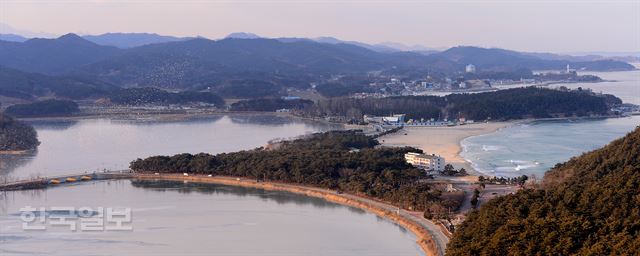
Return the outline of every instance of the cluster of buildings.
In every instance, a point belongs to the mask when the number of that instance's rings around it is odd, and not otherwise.
[[[409,119],[407,120],[405,114],[395,114],[390,116],[384,116],[364,115],[362,120],[366,123],[371,124],[383,125],[396,126],[453,126],[457,125],[470,124],[476,122],[473,120],[467,120],[464,118],[460,118],[456,120],[447,120],[449,119],[439,120],[433,119],[426,120],[423,118],[419,120]]]
[[[406,115],[404,114],[395,114],[397,115],[385,116],[381,116],[365,115],[364,114],[363,119],[365,123],[389,125],[400,126],[404,124]]]
[[[417,79],[413,78],[402,78],[395,76],[386,76],[378,74],[371,74],[376,77],[376,82],[370,82],[368,86],[375,90],[355,94],[351,97],[360,98],[372,97],[377,98],[393,96],[445,95],[449,93],[459,93],[492,91],[500,87],[515,85],[533,85],[551,81],[566,82],[573,82],[578,81],[576,70],[567,65],[566,70],[554,73],[546,74],[521,74],[514,71],[511,75],[508,71],[504,74],[489,76],[486,74],[478,74],[476,66],[472,64],[468,64],[459,72],[448,74],[442,77],[443,74],[426,75],[425,77]],[[586,79],[592,79],[586,81],[597,81],[597,77],[593,77],[581,76],[579,81]]]
[[[491,82],[487,80],[475,79],[476,67],[470,64],[465,67],[465,72],[449,77],[433,77],[429,75],[420,79],[404,80],[397,77],[379,77],[380,80],[370,83],[369,87],[377,89],[372,92],[362,93],[352,96],[357,98],[376,97],[396,96],[400,95],[405,96],[413,95],[417,96],[422,95],[428,95],[439,92],[472,91],[483,91],[492,89]]]
[[[434,171],[439,172],[444,171],[444,167],[446,164],[444,158],[438,155],[432,154],[424,154],[418,153],[410,152],[405,154],[405,159],[407,162],[415,167],[426,170],[428,172]]]

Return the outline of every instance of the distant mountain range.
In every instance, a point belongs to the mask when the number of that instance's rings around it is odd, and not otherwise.
[[[0,34],[0,39],[1,41],[18,42],[23,42],[28,40],[28,38],[15,34]]]
[[[150,33],[105,33],[107,34],[95,35],[85,35],[81,37],[96,44],[107,46],[112,46],[125,49],[130,48],[151,44],[165,43],[169,42],[182,41],[186,40],[193,39],[193,37],[182,37],[166,36]]]
[[[20,38],[13,37],[14,41],[0,41],[0,66],[20,72],[45,74],[37,80],[67,77],[82,78],[82,82],[72,82],[77,85],[90,84],[91,89],[102,88],[106,85],[129,87],[149,86],[162,88],[183,89],[221,88],[224,92],[235,91],[232,87],[255,89],[259,86],[266,92],[272,92],[291,87],[307,88],[311,82],[326,80],[335,75],[365,75],[373,71],[396,75],[410,74],[420,77],[427,73],[434,74],[452,75],[463,71],[466,65],[474,64],[479,72],[489,72],[494,71],[507,72],[520,69],[539,70],[564,69],[568,63],[574,69],[605,71],[635,69],[630,65],[622,61],[595,59],[583,59],[543,53],[524,53],[500,49],[490,49],[474,47],[456,47],[440,52],[419,52],[395,51],[385,46],[371,45],[325,37],[316,39],[290,38],[266,39],[250,33],[235,33],[222,40],[211,40],[203,38],[183,38],[162,36],[154,34],[133,34],[111,33],[98,36],[81,36],[69,34],[53,39],[29,39],[20,43]],[[0,77],[0,84],[5,80],[11,81],[12,76],[4,73]]]
[[[82,38],[100,45],[117,47],[123,49],[136,47],[145,45],[189,40],[197,37],[180,37],[160,35],[153,33],[106,33],[98,35],[81,35]],[[428,54],[437,52],[438,50],[418,45],[408,46],[400,43],[390,42],[386,42],[378,44],[369,44],[356,41],[346,41],[331,37],[319,37],[315,38],[272,38],[283,42],[306,41],[313,41],[322,43],[337,44],[350,44],[376,51],[383,52],[413,51]],[[259,38],[268,39],[252,33],[242,32],[228,34],[224,39],[257,39]],[[29,40],[30,38],[15,34],[0,34],[0,40],[14,42],[23,42]]]
[[[256,39],[260,38],[265,39],[275,39],[283,42],[310,41],[332,44],[350,44],[380,52],[392,52],[407,51],[421,53],[427,55],[446,50],[445,48],[431,48],[420,45],[407,45],[395,42],[386,42],[375,44],[371,44],[355,41],[348,41],[342,40],[332,37],[298,38],[283,37],[279,38],[265,38],[253,33],[243,32],[236,32],[228,35],[223,39]],[[136,47],[145,45],[188,40],[203,37],[181,37],[161,35],[153,33],[106,33],[98,35],[81,35],[82,38],[100,45],[117,47],[123,49]],[[525,54],[545,59],[561,60],[586,61],[609,59],[619,60],[629,62],[640,62],[640,52],[579,52],[563,54],[529,52],[531,53],[523,52]],[[14,33],[0,34],[0,41],[23,42],[29,40],[30,37]]]
[[[200,38],[191,40],[143,46],[123,51],[118,55],[106,60],[93,63],[76,69],[76,74],[93,75],[110,82],[130,86],[158,86],[168,88],[185,88],[201,86],[209,86],[229,80],[242,79],[249,77],[270,81],[277,77],[293,79],[322,76],[328,77],[335,74],[365,73],[369,71],[390,69],[394,67],[411,68],[425,68],[430,64],[430,57],[415,53],[400,54],[396,53],[380,53],[350,44],[329,44],[303,40],[285,43],[274,39],[241,39],[229,38],[216,41]]]
[[[49,74],[61,74],[72,70],[79,67],[112,57],[121,53],[123,51],[115,47],[98,45],[82,38],[74,34],[68,34],[55,39],[44,39],[38,38],[32,39],[22,42],[14,42],[0,41],[0,65],[9,67],[29,72],[35,72]]]

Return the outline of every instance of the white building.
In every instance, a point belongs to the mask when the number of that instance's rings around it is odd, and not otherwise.
[[[428,171],[437,171],[439,172],[444,170],[445,163],[445,159],[439,155],[431,154],[432,155],[410,152],[405,154],[405,159],[407,162],[415,167],[427,170]]]
[[[393,125],[404,125],[405,121],[405,114],[395,114],[397,115],[387,116],[382,118],[384,123],[390,124]]]
[[[476,65],[470,64],[466,66],[465,69],[466,73],[475,73],[476,71],[476,67],[474,66]]]

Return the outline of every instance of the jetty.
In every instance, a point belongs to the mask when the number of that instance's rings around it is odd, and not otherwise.
[[[86,173],[78,173],[46,177],[40,177],[15,181],[0,183],[0,191],[35,189],[40,189],[61,184],[84,182],[94,180],[126,179],[134,177],[136,175],[130,170],[119,170],[115,171],[107,171]]]

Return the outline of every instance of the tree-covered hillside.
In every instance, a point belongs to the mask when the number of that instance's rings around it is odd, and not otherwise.
[[[447,249],[447,255],[637,255],[640,250],[640,127],[634,131],[603,148],[572,159],[566,163],[558,165],[546,174],[543,183],[543,189],[529,189],[489,201],[478,211],[470,213],[467,219],[457,230]]]
[[[402,113],[407,114],[408,118],[418,119],[423,118],[447,118],[454,119],[460,117],[475,120],[484,120],[488,119],[499,120],[504,119],[537,118],[596,115],[606,115],[611,106],[622,103],[620,99],[610,95],[599,95],[584,91],[566,91],[529,87],[474,94],[452,94],[444,97],[434,96],[408,96],[381,98],[367,98],[363,99],[349,98],[334,98],[318,102],[315,106],[305,109],[306,114],[313,116],[343,116],[351,119],[360,120],[363,114],[378,115],[386,115]]]
[[[26,124],[16,120],[0,112],[0,151],[10,151],[31,150],[36,148],[40,143],[37,138],[37,134],[34,128]]]
[[[3,66],[0,66],[0,95],[8,97],[29,100],[40,97],[47,97],[51,96],[63,98],[78,99],[93,98],[106,95],[116,87],[107,83],[102,82],[90,77],[62,76],[51,76],[34,73],[25,72]]]
[[[150,87],[143,88],[130,88],[114,90],[108,97],[112,104],[135,106],[151,104],[156,105],[182,104],[197,103],[203,103],[212,104],[218,107],[224,106],[224,100],[216,94],[205,92],[186,91],[178,92],[172,92]]]
[[[25,104],[21,104],[10,106],[4,112],[16,117],[37,117],[60,116],[67,116],[71,115],[80,111],[77,103],[67,100],[62,100],[50,99],[48,100],[38,101],[31,103]]]
[[[457,209],[460,201],[452,199],[451,195],[439,189],[434,189],[429,183],[421,182],[428,177],[425,172],[406,163],[404,155],[408,151],[418,152],[419,150],[411,148],[374,148],[379,143],[374,139],[353,131],[335,131],[316,134],[292,141],[281,142],[266,148],[213,155],[202,153],[194,155],[190,154],[180,154],[172,156],[156,156],[133,161],[129,168],[138,172],[181,173],[208,174],[251,178],[259,180],[299,184],[343,191],[379,199],[407,209],[424,210],[428,208],[439,209]]]
[[[6,66],[28,72],[34,72],[46,74],[61,74],[88,64],[114,57],[119,54],[122,50],[114,47],[99,45],[86,40],[75,34],[67,34],[58,38],[52,39],[38,38],[30,39],[24,42],[12,42],[0,41],[0,65]]]

